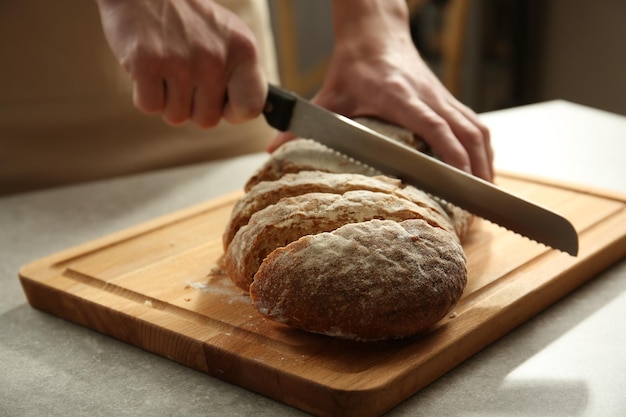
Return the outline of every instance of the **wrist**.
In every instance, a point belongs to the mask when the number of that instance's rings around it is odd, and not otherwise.
[[[334,0],[332,4],[335,42],[335,55],[352,62],[357,62],[361,60],[368,60],[383,56],[393,50],[397,50],[401,45],[412,44],[409,23],[409,16],[408,7],[405,0]]]
[[[379,36],[380,33],[401,31],[408,27],[409,17],[408,7],[405,0],[333,0],[332,5],[335,39],[340,42],[344,39],[351,39],[355,37]]]

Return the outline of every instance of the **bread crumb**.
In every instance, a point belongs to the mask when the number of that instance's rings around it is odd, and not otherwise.
[[[225,275],[225,270],[216,264],[211,267],[209,272],[209,276],[212,276]]]
[[[153,307],[153,305],[152,301],[148,299],[149,300],[145,300],[144,305],[151,308]]]
[[[449,318],[453,319],[457,317],[457,313],[453,311],[453,312],[450,313]]]
[[[185,289],[192,288],[198,290],[204,291],[205,292],[209,291],[210,288],[208,283],[204,282],[197,282],[187,281],[185,287]]]

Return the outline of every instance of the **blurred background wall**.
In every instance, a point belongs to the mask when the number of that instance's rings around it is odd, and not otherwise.
[[[548,0],[545,6],[541,7],[542,2],[538,0],[533,2],[539,16],[537,34],[529,34],[533,40],[533,45],[537,47],[537,64],[530,78],[534,92],[530,99],[537,100],[561,98],[621,114],[626,115],[626,0]]]
[[[412,37],[421,53],[447,87],[462,101],[478,112],[482,112],[554,99],[563,99],[605,110],[626,115],[626,0],[408,0],[411,12]],[[282,81],[285,86],[305,96],[312,96],[322,81],[333,45],[330,0],[270,0]]]

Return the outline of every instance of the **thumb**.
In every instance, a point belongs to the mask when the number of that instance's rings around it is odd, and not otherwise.
[[[258,63],[244,63],[236,67],[233,71],[227,85],[227,100],[224,107],[223,114],[223,118],[230,123],[241,123],[256,117],[260,114],[263,108],[267,94],[268,85],[263,70]]]

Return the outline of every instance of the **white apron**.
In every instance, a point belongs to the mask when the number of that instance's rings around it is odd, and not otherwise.
[[[87,0],[1,0],[0,5],[0,194],[107,177],[225,157],[262,150],[274,133],[261,118],[241,125],[222,123],[214,129],[203,130],[190,123],[179,127],[170,127],[158,116],[146,116],[132,105],[132,86],[128,75],[122,70],[105,40],[95,2]],[[256,35],[268,78],[275,83],[278,79],[267,3],[263,0],[223,0],[219,2],[236,12],[250,27]]]

